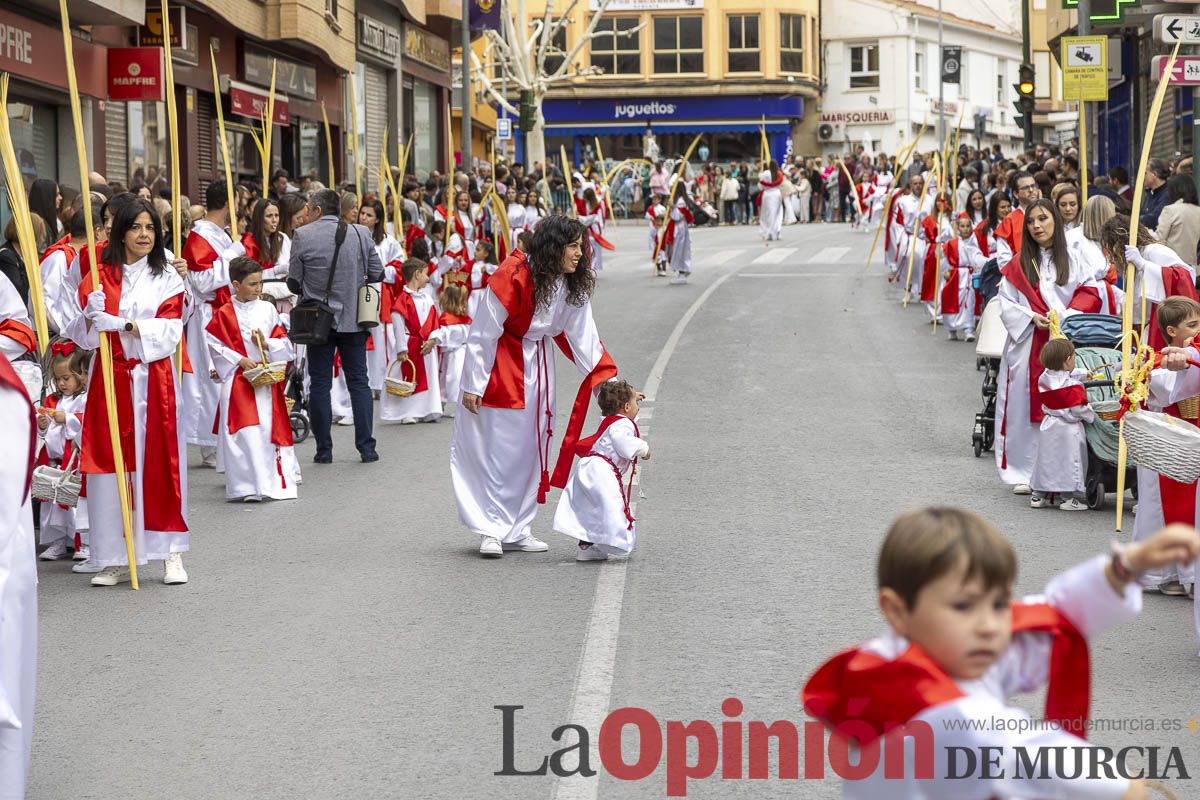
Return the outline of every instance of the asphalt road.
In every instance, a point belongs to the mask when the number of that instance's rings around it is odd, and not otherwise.
[[[874,557],[889,520],[904,509],[927,503],[963,503],[995,521],[1014,542],[1022,559],[1018,590],[1035,593],[1053,574],[1105,548],[1113,534],[1110,513],[1035,512],[996,483],[992,460],[972,457],[970,435],[980,387],[972,346],[933,337],[919,310],[893,304],[879,264],[863,267],[871,238],[836,225],[793,226],[769,249],[746,226],[695,231],[693,283],[675,287],[649,274],[643,226],[620,227],[593,302],[600,332],[626,378],[651,390],[641,426],[654,451],[640,478],[639,546],[631,559],[578,565],[573,543],[549,529],[556,491],[534,528],[552,549],[488,562],[477,557],[478,540],[458,525],[448,474],[449,419],[433,425],[377,426],[381,462],[358,464],[349,428],[335,428],[335,464],[312,465],[312,440],[299,448],[305,476],[298,501],[248,506],[224,502],[222,479],[190,457],[192,543],[187,587],[164,587],[159,564],[143,569],[142,591],[92,588],[64,562],[42,564],[39,703],[30,799],[130,797],[212,798],[651,798],[666,794],[665,761],[642,781],[620,781],[602,770],[596,747],[607,710],[640,706],[665,730],[667,720],[723,722],[723,700],[741,699],[740,721],[804,720],[797,691],[821,660],[881,630],[873,589]],[[1190,720],[1200,712],[1189,602],[1148,595],[1142,619],[1093,645],[1093,718]],[[513,706],[513,767],[535,771],[544,756],[578,742],[578,730],[551,733],[570,722],[588,730],[594,778],[504,777],[503,717],[494,706]],[[693,798],[837,797],[836,781],[723,780],[718,776],[687,785]],[[1200,771],[1196,733],[1124,731],[1095,734],[1097,744],[1179,745]],[[560,358],[559,410],[566,411],[577,386],[572,368]]]

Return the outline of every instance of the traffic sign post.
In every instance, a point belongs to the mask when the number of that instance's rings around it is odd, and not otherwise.
[[[496,136],[497,140],[508,140],[512,138],[512,119],[505,117],[499,117],[497,121]]]
[[[1165,44],[1173,44],[1180,42],[1187,44],[1200,44],[1200,15],[1190,14],[1161,14],[1154,17],[1154,37],[1156,41]]]
[[[1169,78],[1170,84],[1181,85],[1200,85],[1200,56],[1178,56],[1175,61],[1171,76]],[[1151,76],[1156,80],[1163,80],[1165,69],[1170,56],[1153,56],[1151,67]]]
[[[1063,37],[1061,43],[1061,62],[1063,66],[1063,99],[1079,101],[1108,101],[1107,57],[1108,51],[1107,36],[1087,36],[1085,37]]]

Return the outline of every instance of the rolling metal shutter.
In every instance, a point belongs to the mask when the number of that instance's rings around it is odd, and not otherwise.
[[[364,64],[365,78],[364,84],[365,118],[363,132],[366,146],[363,154],[365,169],[363,176],[363,192],[369,191],[377,188],[377,173],[380,168],[384,131],[388,124],[388,75],[386,71],[369,64]],[[388,136],[393,136],[395,132],[389,132]]]
[[[223,163],[215,152],[218,140],[215,133],[215,108],[213,94],[204,92],[196,92],[196,131],[199,189],[199,200],[192,198],[194,202],[203,202],[203,197],[209,183],[216,179],[215,164]]]
[[[127,106],[125,102],[109,101],[105,103],[105,177],[111,182],[117,182],[128,185],[129,181],[128,170],[128,147]]]

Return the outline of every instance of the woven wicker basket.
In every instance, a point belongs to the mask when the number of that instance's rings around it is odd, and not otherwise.
[[[1103,400],[1091,403],[1091,408],[1099,419],[1111,422],[1116,422],[1121,408],[1119,400]]]
[[[33,497],[40,500],[70,507],[76,507],[82,484],[82,478],[76,466],[78,451],[76,451],[66,465],[61,468],[45,465],[35,468],[32,475],[31,492]]]
[[[296,400],[291,397],[285,397],[285,402],[287,411],[290,415],[294,409],[296,404]]]
[[[1177,407],[1182,418],[1190,420],[1197,420],[1200,416],[1200,396],[1196,396],[1178,401]]]
[[[1178,482],[1190,483],[1200,478],[1200,428],[1172,418],[1162,413],[1141,410],[1125,416],[1124,433],[1131,459],[1138,465],[1150,469]]]
[[[287,362],[273,362],[244,371],[245,378],[256,388],[260,388],[282,382],[285,378]]]
[[[384,380],[385,391],[389,394],[400,397],[407,397],[412,395],[416,388],[416,366],[406,354],[401,358],[396,359],[389,367]],[[409,381],[404,378],[404,363],[409,364],[412,369],[413,380]],[[391,374],[396,367],[399,367],[399,378],[393,378]]]

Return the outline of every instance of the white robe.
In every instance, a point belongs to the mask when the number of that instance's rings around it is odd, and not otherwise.
[[[132,395],[135,453],[124,452],[126,467],[131,473],[133,530],[138,565],[154,560],[163,560],[170,554],[189,550],[188,533],[147,530],[144,523],[146,501],[141,474],[146,438],[149,362],[173,358],[183,332],[182,320],[156,318],[157,311],[163,302],[185,291],[183,280],[169,267],[157,277],[152,274],[144,258],[134,264],[123,266],[119,317],[138,323],[139,335],[119,333],[125,357],[141,362],[132,368]],[[111,473],[87,475],[91,562],[102,567],[128,565],[116,476]],[[175,387],[182,517],[187,522],[187,479],[182,396],[177,373],[172,365],[171,373]],[[95,351],[99,346],[99,331],[94,327],[87,331],[85,317],[80,315],[69,326],[67,336],[84,348]],[[90,381],[100,380],[99,365],[90,375]]]
[[[906,193],[901,193],[894,197],[885,222],[887,226],[885,248],[885,263],[891,276],[896,276],[902,264],[906,266],[905,259],[908,251],[910,236],[907,226],[909,212],[915,214],[916,208],[915,198],[911,203],[905,205],[904,199],[912,196]]]
[[[1098,281],[1104,279],[1108,272],[1109,265],[1098,242],[1085,238],[1081,225],[1066,231],[1065,237],[1068,249],[1073,259],[1077,260],[1086,274],[1091,278]]]
[[[605,230],[605,222],[603,205],[590,214],[582,214],[578,217],[578,221],[589,228],[589,241],[591,257],[591,266],[594,271],[599,272],[603,270],[603,266],[605,250],[595,239],[592,234],[603,237]]]
[[[6,276],[0,275],[0,321],[11,320],[25,326],[31,331],[35,331],[35,327],[30,316],[29,311],[20,295],[11,281]],[[0,351],[11,361],[15,361],[30,351],[25,344],[0,332]]]
[[[538,226],[547,215],[544,209],[538,206],[527,206],[524,207],[524,223],[526,230],[535,231]]]
[[[982,268],[983,259],[973,232],[966,237],[958,237],[958,267],[954,268],[947,262],[947,269],[957,269],[958,311],[955,315],[942,312],[943,323],[949,331],[973,331],[975,324],[975,290],[972,283],[972,279],[977,270]]]
[[[1085,403],[1071,408],[1052,409],[1043,405],[1044,415],[1037,438],[1033,472],[1029,484],[1034,492],[1082,494],[1085,490],[1088,461],[1086,432],[1083,425],[1096,419],[1093,410]],[[1089,371],[1081,368],[1071,372],[1047,369],[1039,378],[1039,391],[1050,391],[1081,385],[1080,381],[1088,377]]]
[[[409,332],[403,316],[392,310],[392,323],[396,338],[396,358],[406,355],[414,361],[423,357],[428,388],[407,397],[399,397],[385,392],[381,397],[380,416],[381,421],[397,421],[409,418],[430,421],[435,420],[442,415],[442,393],[439,379],[438,350],[436,346],[423,356],[419,352],[407,353]],[[437,314],[432,293],[425,290],[414,292],[406,286],[400,290],[412,295],[419,321],[423,325],[431,313]],[[430,339],[436,342],[440,340],[441,332],[439,328],[432,333]],[[396,366],[392,371],[392,377],[400,377],[401,366]],[[404,374],[411,379],[411,369]]]
[[[653,259],[658,247],[658,242],[660,227],[656,225],[656,220],[666,213],[666,207],[660,203],[652,206],[644,215],[648,223],[648,239],[649,253]],[[665,253],[662,253],[659,260],[665,260]],[[667,248],[664,245],[664,252]]]
[[[74,396],[63,396],[54,410],[65,414],[65,423],[59,424],[51,418],[47,429],[40,433],[49,459],[53,466],[66,467],[62,460],[66,445],[69,441],[78,454],[87,393],[83,392]],[[88,527],[86,505],[86,497],[79,497],[76,507],[63,507],[57,503],[41,502],[39,541],[43,546],[66,540],[69,546],[74,547],[75,532],[80,531],[83,542],[88,541],[85,533]],[[78,468],[78,458],[74,467]],[[98,361],[95,368],[99,368]]]
[[[691,247],[689,226],[680,209],[686,207],[686,203],[681,197],[670,213],[670,219],[675,222],[674,239],[669,248],[669,260],[668,265],[671,270],[687,275],[691,273]]]
[[[64,278],[70,265],[67,261],[65,252],[61,250],[56,250],[41,260],[40,269],[48,326],[53,333],[61,332],[62,326],[60,319],[66,318],[61,308],[63,294],[62,290]]]
[[[227,261],[219,256],[211,269],[188,272],[188,283],[194,303],[194,310],[186,325],[186,345],[193,372],[184,373],[182,401],[186,442],[206,447],[217,447],[217,436],[212,432],[220,398],[220,383],[209,376],[212,365],[207,346],[205,330],[212,318],[213,310],[211,304],[219,288],[230,287]],[[234,245],[227,232],[210,221],[202,219],[193,224],[192,232],[204,238],[218,255],[226,253]]]
[[[1029,358],[1031,353],[1035,314],[1026,298],[1006,279],[1002,279],[998,291],[1002,320],[1007,332],[999,369],[995,421],[995,459],[1001,482],[1010,485],[1029,484],[1033,471],[1038,429],[1030,420]],[[1040,293],[1051,310],[1057,310],[1061,321],[1077,312],[1067,308],[1080,284],[1087,282],[1074,261],[1066,285],[1060,286],[1055,282],[1056,272],[1049,251],[1042,249],[1040,255]]]
[[[254,396],[259,424],[243,427],[234,433],[229,433],[228,416],[234,381],[245,381],[244,377],[236,372],[243,356],[210,333],[206,333],[207,341],[213,364],[221,379],[220,412],[218,427],[220,458],[224,468],[227,499],[239,499],[250,496],[280,500],[297,498],[296,477],[299,473],[293,447],[275,445],[271,439],[274,411],[272,387],[254,388]],[[249,359],[259,364],[264,356],[251,333],[259,330],[266,339],[268,362],[291,361],[295,351],[287,338],[269,338],[276,326],[281,326],[282,322],[273,305],[261,299],[243,303],[235,298],[231,300],[237,316],[243,345]]]
[[[1007,704],[1010,696],[1036,691],[1048,682],[1052,641],[1049,633],[1025,632],[1013,636],[1007,649],[980,679],[954,681],[966,696],[929,707],[912,718],[931,726],[934,738],[933,779],[916,779],[914,738],[904,738],[903,778],[885,778],[885,758],[880,757],[877,769],[864,780],[843,782],[843,797],[847,800],[1013,800],[1020,798],[1088,798],[1092,800],[1121,800],[1130,783],[1124,778],[1067,781],[1049,770],[1047,779],[1016,780],[1018,750],[1024,747],[1032,759],[1040,747],[1084,748],[1090,743],[1058,726],[1038,725],[1025,709]],[[1042,596],[1024,598],[1028,602],[1045,602],[1060,610],[1088,640],[1138,615],[1143,601],[1136,583],[1127,585],[1122,596],[1113,591],[1103,573],[1108,556],[1098,556],[1053,577]],[[949,752],[953,748],[968,748],[977,755],[984,746],[1000,756],[1005,778],[990,780],[979,777],[947,781]],[[898,658],[909,646],[909,641],[890,631],[859,648],[889,659]],[[1070,753],[1064,763],[1074,763]],[[858,763],[854,752],[850,763]]]
[[[547,429],[546,404],[554,417],[555,377],[554,335],[565,333],[581,376],[590,374],[605,352],[592,316],[590,301],[579,307],[567,303],[565,285],[559,283],[547,308],[537,307],[522,342],[524,370],[524,409],[506,409],[481,406],[477,413],[457,413],[451,443],[451,475],[460,519],[471,533],[513,542],[529,535],[536,514],[540,464],[538,448],[539,434]],[[471,324],[462,375],[462,391],[483,397],[492,373],[498,342],[509,313],[494,293],[489,291]],[[549,453],[548,470],[553,471],[556,452],[552,438],[542,441]],[[553,429],[560,430],[567,422],[554,419]],[[544,354],[546,367],[543,373],[538,364]]]
[[[466,351],[466,344],[470,325],[459,323],[440,327],[438,338],[438,350],[440,354],[441,384],[444,404],[458,406],[461,402],[462,388],[462,374]]]
[[[554,518],[554,530],[578,540],[590,542],[608,554],[628,554],[636,544],[636,525],[626,517],[627,502],[625,477],[636,458],[644,457],[649,451],[649,444],[638,437],[633,421],[624,418],[611,424],[597,440],[591,452],[597,454],[582,457],[571,480],[560,497]],[[613,464],[621,474],[614,473]]]
[[[381,308],[381,319],[380,324],[368,330],[374,347],[366,352],[369,387],[374,391],[381,391],[387,366],[394,351],[394,339],[389,310]],[[401,290],[397,280],[398,269],[390,262],[402,260],[404,256],[403,248],[400,242],[390,237],[386,237],[375,247],[385,271],[383,281],[392,285],[393,291]]]
[[[520,205],[516,203],[512,203],[507,206],[506,212],[508,220],[510,232],[510,249],[515,249],[517,237],[526,230],[526,207]]]
[[[898,201],[902,218],[898,226],[899,234],[894,228],[893,245],[896,249],[896,266],[897,282],[901,300],[905,295],[908,286],[915,285],[919,291],[921,275],[923,271],[924,249],[922,237],[916,235],[922,216],[920,198],[910,193],[900,197]]]
[[[37,572],[30,498],[26,485],[33,467],[30,458],[35,431],[30,420],[30,400],[26,394],[7,384],[0,384],[0,419],[4,419],[4,435],[0,437],[0,800],[24,800],[34,731],[37,640]]]
[[[761,193],[761,204],[759,212],[760,236],[767,241],[779,239],[783,222],[782,193],[780,186],[763,186]],[[771,179],[771,174],[769,170],[765,170],[760,173],[759,178],[760,183]]]

